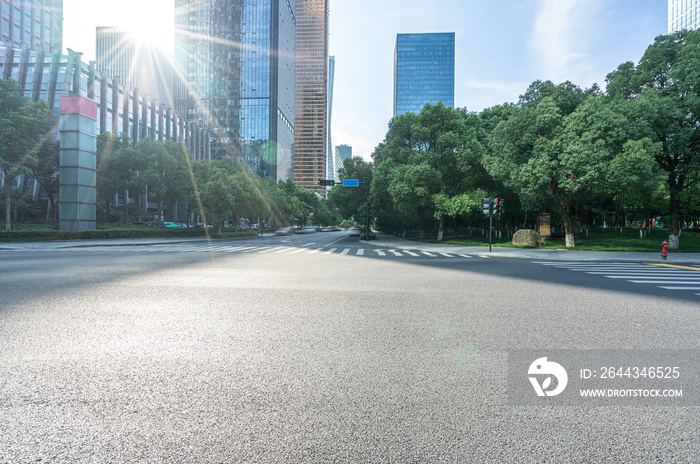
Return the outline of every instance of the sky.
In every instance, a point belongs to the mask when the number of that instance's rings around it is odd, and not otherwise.
[[[455,32],[455,106],[477,111],[507,102],[515,102],[534,80],[548,80],[559,83],[569,80],[582,87],[589,87],[594,83],[605,86],[605,76],[626,61],[638,62],[655,37],[667,33],[667,0],[330,0],[330,53],[336,60],[332,121],[332,142],[334,146],[345,144],[352,146],[354,154],[369,160],[373,149],[384,140],[393,109],[393,58],[397,33]],[[95,26],[122,26],[147,35],[151,39],[172,50],[173,0],[64,0],[64,46],[83,53],[84,62],[95,58]]]

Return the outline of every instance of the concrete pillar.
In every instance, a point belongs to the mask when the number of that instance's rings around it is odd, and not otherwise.
[[[97,104],[91,100],[78,96],[61,96],[60,105],[60,175],[59,198],[59,229],[68,231],[77,230],[94,230],[96,226],[96,140],[97,118]]]

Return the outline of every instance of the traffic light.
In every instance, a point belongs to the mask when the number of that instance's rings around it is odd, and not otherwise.
[[[334,186],[335,184],[335,180],[331,179],[320,179],[319,181],[319,185],[324,186]]]
[[[495,198],[493,201],[493,213],[494,215],[498,215],[501,211],[502,205],[502,200],[498,198]]]
[[[491,210],[491,199],[489,198],[483,198],[482,202],[483,214],[488,215],[490,215],[492,211]]]

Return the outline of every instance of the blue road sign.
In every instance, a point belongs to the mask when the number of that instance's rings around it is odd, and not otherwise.
[[[359,180],[357,179],[343,179],[343,186],[346,187],[358,187],[359,185]]]

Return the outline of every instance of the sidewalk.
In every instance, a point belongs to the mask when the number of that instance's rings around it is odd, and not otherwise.
[[[188,243],[207,243],[210,241],[215,242],[221,240],[229,241],[236,240],[254,239],[259,236],[246,237],[219,239],[207,239],[206,237],[158,238],[111,239],[50,241],[18,242],[0,242],[0,250],[17,250],[70,248],[100,246],[141,246],[163,244]],[[274,234],[264,234],[265,237]]]
[[[662,260],[660,246],[658,253],[650,252],[610,252],[540,249],[506,248],[492,247],[492,252],[489,252],[488,247],[443,245],[414,242],[385,233],[375,232],[377,239],[370,242],[362,241],[362,243],[382,248],[414,250],[432,252],[439,252],[451,254],[479,254],[487,256],[532,259],[547,261],[606,262],[645,263],[685,265],[700,265],[700,253],[669,253],[667,260]]]

